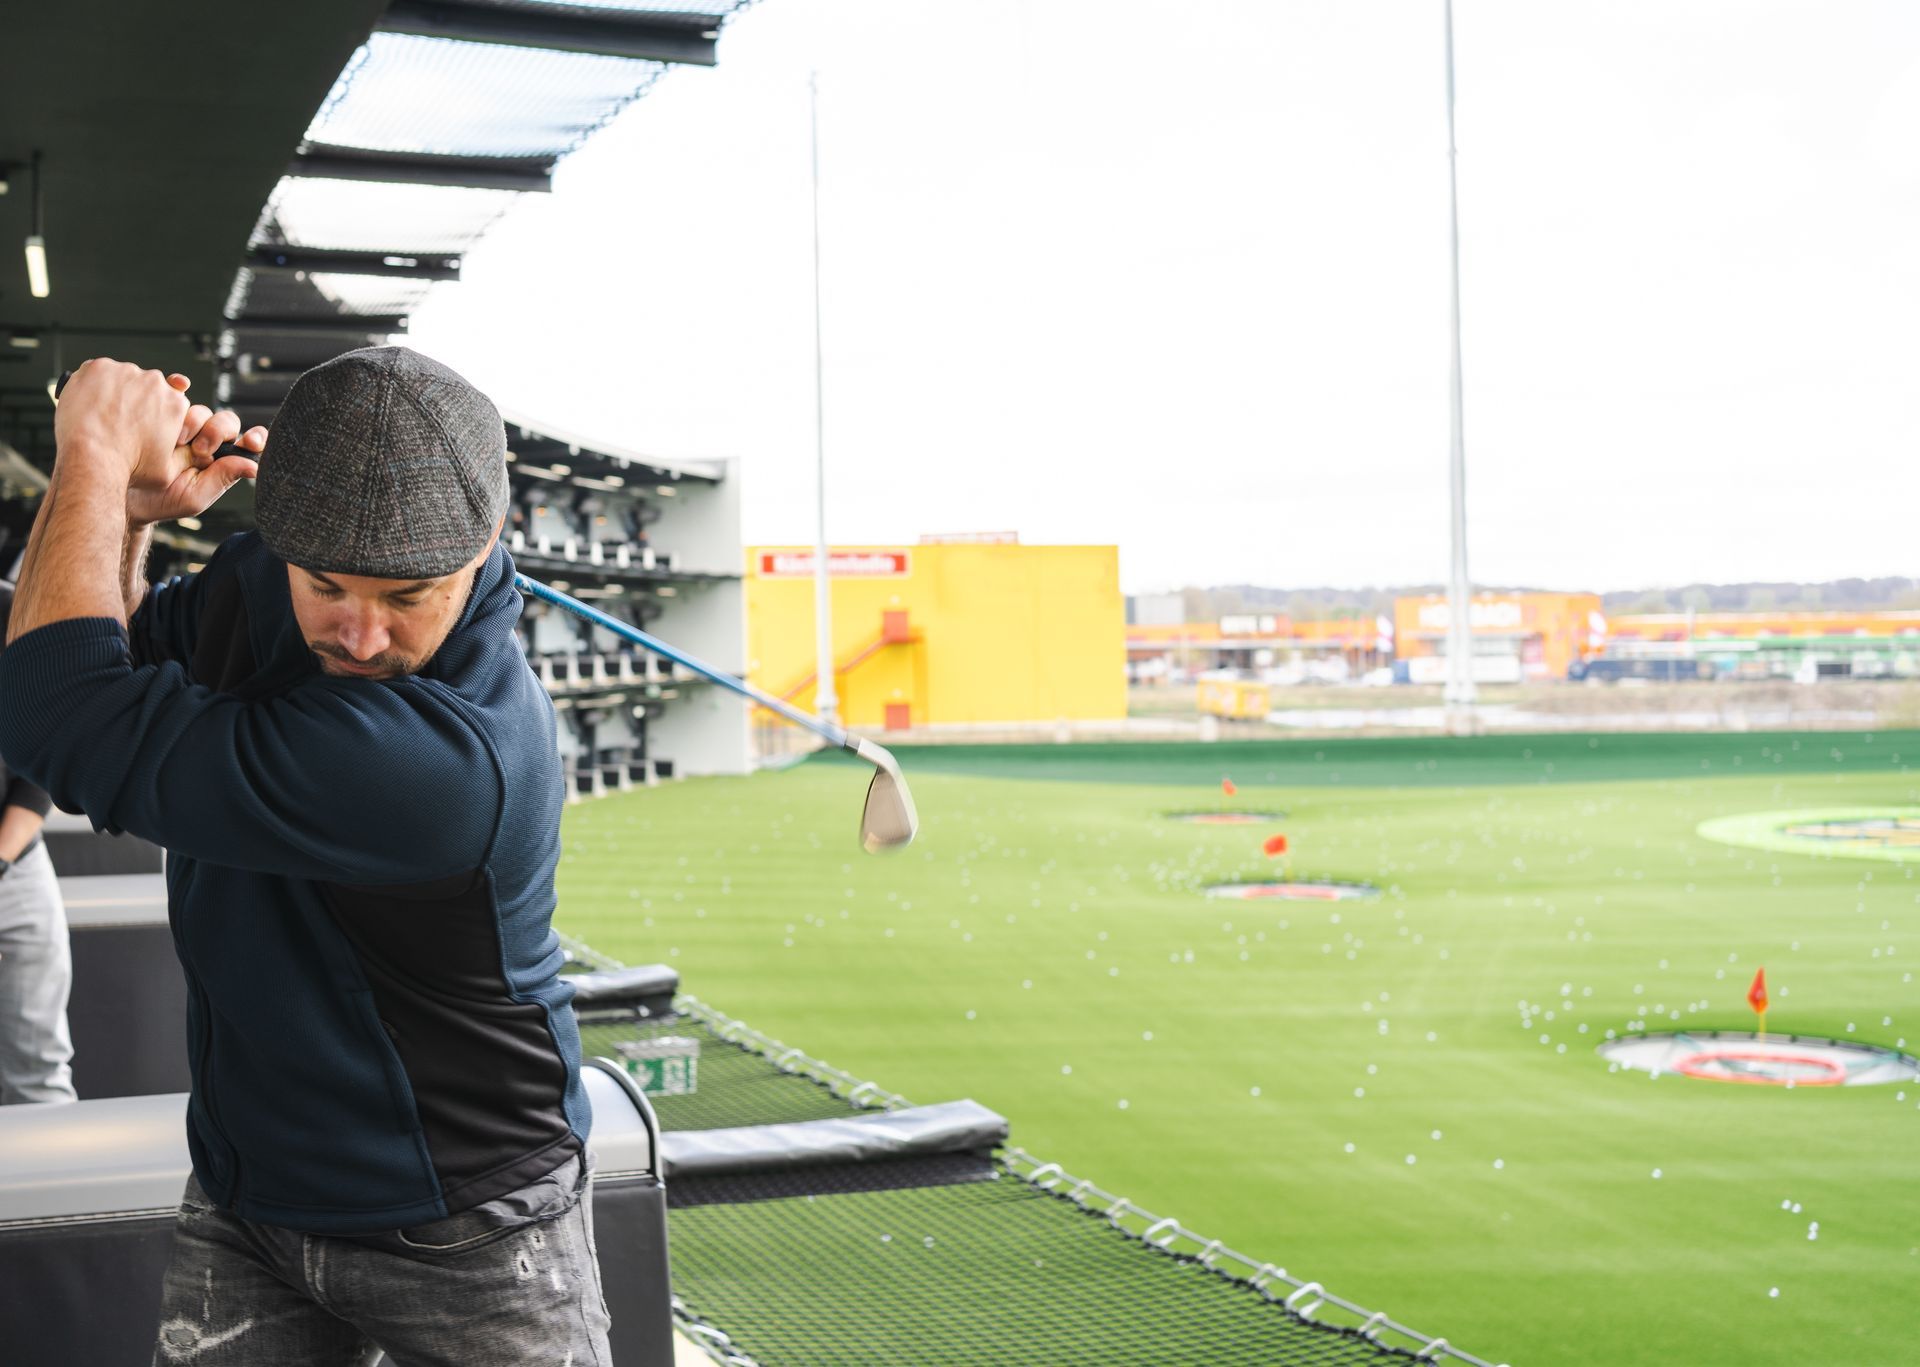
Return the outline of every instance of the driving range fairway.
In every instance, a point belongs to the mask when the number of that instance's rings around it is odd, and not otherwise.
[[[692,780],[575,805],[564,818],[558,925],[623,961],[672,963],[688,991],[778,1038],[923,1103],[970,1096],[1009,1117],[1016,1144],[1155,1211],[1499,1364],[1907,1364],[1920,1323],[1920,1089],[1895,1085],[1785,1089],[1612,1069],[1594,1049],[1610,1033],[1754,1028],[1745,989],[1762,964],[1773,996],[1767,1029],[1911,1049],[1920,1044],[1919,865],[1742,848],[1700,837],[1702,822],[1743,813],[1920,804],[1920,732],[1631,736],[898,748],[922,818],[919,841],[894,856],[865,856],[854,838],[867,769],[827,757],[746,778]],[[1285,811],[1289,878],[1377,885],[1379,898],[1326,902],[1209,899],[1207,884],[1273,877],[1264,828],[1169,822],[1165,811],[1215,802],[1228,772],[1244,805]]]

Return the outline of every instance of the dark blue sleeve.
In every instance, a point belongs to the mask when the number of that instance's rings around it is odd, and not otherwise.
[[[141,605],[129,623],[128,636],[133,660],[141,665],[172,661],[185,665],[190,662],[197,636],[206,572],[177,576],[150,587]]]
[[[0,657],[0,750],[9,766],[46,787],[61,807],[85,812],[99,827],[129,831],[188,857],[282,876],[368,884],[426,881],[475,869],[484,864],[504,802],[502,779],[491,748],[454,700],[421,679],[386,684],[317,675],[280,697],[250,702],[194,684],[176,662],[134,667],[123,628],[111,617],[57,622],[22,635]]]

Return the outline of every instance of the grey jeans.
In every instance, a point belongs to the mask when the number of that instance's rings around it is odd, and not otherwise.
[[[154,1367],[362,1367],[384,1350],[394,1367],[611,1367],[608,1326],[594,1245],[585,1161],[578,1158],[508,1196],[425,1225],[360,1237],[314,1235],[245,1221],[217,1208],[191,1177],[181,1204],[165,1281]]]
[[[72,1048],[66,1015],[72,974],[68,929],[56,875],[44,844],[31,848],[0,880],[0,1104],[27,1102],[70,1102],[76,1099],[71,1076]]]

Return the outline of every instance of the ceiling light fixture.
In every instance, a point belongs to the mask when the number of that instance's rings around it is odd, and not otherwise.
[[[32,154],[31,171],[31,232],[25,242],[25,254],[30,290],[34,298],[48,298],[50,293],[50,283],[44,235],[42,186],[41,181],[41,153],[37,150]]]

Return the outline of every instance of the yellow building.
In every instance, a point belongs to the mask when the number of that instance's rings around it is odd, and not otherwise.
[[[1117,547],[955,542],[912,546],[843,546],[830,549],[833,643],[841,718],[851,728],[892,728],[930,724],[1120,719],[1126,715],[1125,607],[1119,587]],[[748,547],[746,571],[749,677],[756,686],[812,710],[815,694],[814,552],[811,547]]]

